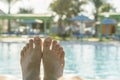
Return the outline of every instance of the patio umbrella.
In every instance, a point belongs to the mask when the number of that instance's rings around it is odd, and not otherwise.
[[[90,21],[91,19],[84,15],[79,15],[81,16],[76,16],[74,17],[69,19],[69,21],[79,21],[83,22],[86,21]]]
[[[74,17],[69,19],[69,21],[79,21],[81,23],[81,27],[80,32],[81,34],[81,32],[84,33],[84,26],[85,22],[91,21],[92,20],[88,17],[84,15],[78,15],[80,16],[76,16]]]

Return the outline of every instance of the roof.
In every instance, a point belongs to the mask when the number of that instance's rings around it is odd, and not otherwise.
[[[1,13],[0,18],[5,19],[36,19],[45,20],[49,20],[53,19],[53,16],[49,14],[2,14]]]
[[[24,20],[20,20],[20,23],[42,23],[42,21],[40,20],[35,19],[33,20],[28,20],[22,19]]]
[[[101,23],[102,24],[116,24],[117,22],[115,20],[106,18],[102,20]]]
[[[114,12],[106,12],[102,13],[99,13],[99,15],[104,16],[109,15],[107,16],[112,15],[120,15],[120,13]]]

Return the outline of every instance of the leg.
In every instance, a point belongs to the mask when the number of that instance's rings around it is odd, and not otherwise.
[[[26,46],[25,46],[21,52],[21,64],[22,72],[23,80],[40,80],[39,75],[40,77],[40,65],[42,53],[41,50],[41,44],[42,42],[40,38],[39,37],[35,37],[33,41],[32,38]],[[33,44],[35,44],[35,48],[34,49]]]
[[[43,46],[43,59],[44,73],[44,80],[58,80],[58,78],[59,78],[63,75],[64,61],[64,53],[63,48],[55,41],[51,41],[53,40],[49,37],[45,39]]]

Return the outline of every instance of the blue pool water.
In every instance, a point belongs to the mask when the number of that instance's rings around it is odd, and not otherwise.
[[[89,43],[71,42],[60,42],[60,44],[64,47],[65,55],[65,67],[64,74],[73,74],[88,78],[106,78],[111,77],[120,78],[120,46],[118,45],[109,44],[97,43]],[[20,51],[25,44],[26,43],[22,43],[18,42],[20,43],[0,43],[0,74],[8,74],[16,76],[21,77],[21,73],[19,61],[20,59]]]

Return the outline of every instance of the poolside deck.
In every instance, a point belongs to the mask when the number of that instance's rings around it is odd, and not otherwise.
[[[99,41],[99,39],[97,38],[89,38],[89,39],[81,41],[82,40],[72,40],[66,41],[64,42],[76,43],[81,43],[85,44],[83,43],[88,44],[94,44],[92,43],[96,44],[101,43],[107,44],[110,43],[108,44],[120,45],[120,42],[115,40],[105,41]],[[34,37],[23,36],[21,37],[0,37],[0,42],[27,42],[28,40],[33,38]],[[44,37],[40,37],[43,39],[44,39]],[[61,41],[63,42],[65,41]]]

